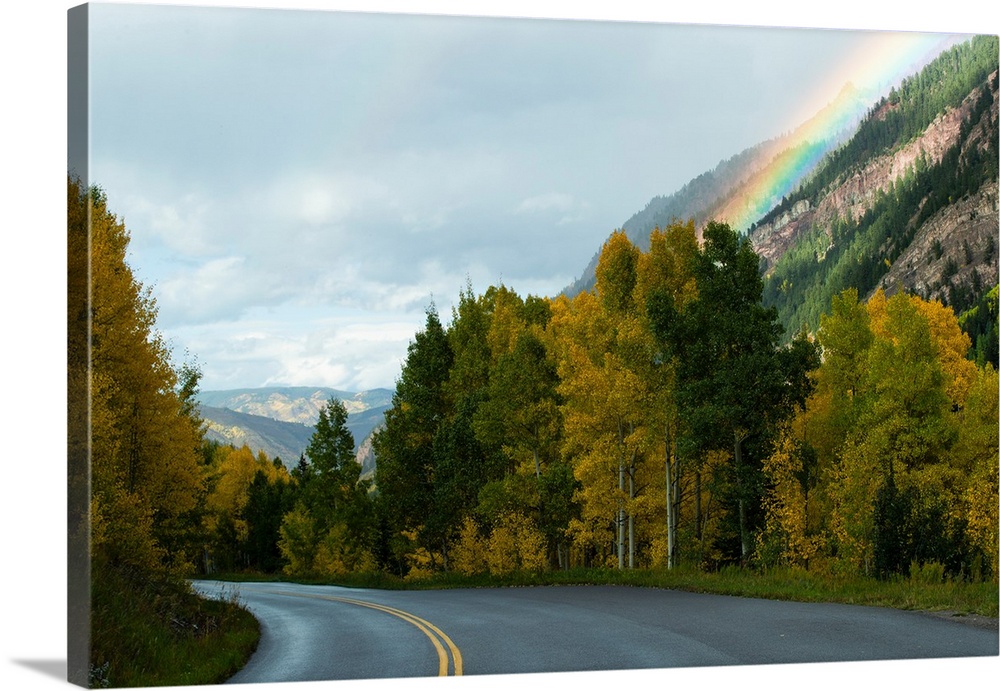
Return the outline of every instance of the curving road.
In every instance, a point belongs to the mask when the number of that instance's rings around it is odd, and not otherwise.
[[[207,597],[228,597],[236,593],[263,625],[260,646],[247,665],[229,682],[267,682],[473,674],[500,674],[759,664],[991,656],[1000,654],[997,629],[915,612],[835,604],[799,603],[615,586],[574,586],[426,591],[383,591],[277,583],[233,584],[198,580],[193,586]]]

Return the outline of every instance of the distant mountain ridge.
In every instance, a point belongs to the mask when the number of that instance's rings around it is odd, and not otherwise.
[[[270,387],[207,391],[198,393],[201,414],[206,424],[206,439],[240,447],[245,444],[255,453],[262,450],[271,458],[278,457],[290,468],[295,465],[311,439],[320,410],[333,398],[341,400],[348,412],[347,428],[354,438],[356,452],[363,447],[375,428],[384,421],[384,413],[391,405],[393,391],[380,388],[359,392],[344,391],[327,387]]]
[[[266,387],[208,391],[200,392],[198,398],[201,404],[269,418],[282,421],[314,425],[318,419],[319,411],[333,398],[341,399],[349,415],[391,405],[393,390],[380,388],[359,392],[352,392],[325,387],[281,386]]]
[[[201,405],[198,410],[205,423],[205,436],[207,440],[237,447],[247,446],[255,453],[262,451],[270,458],[280,458],[286,467],[293,467],[307,447],[315,428],[300,423],[280,421],[265,417],[247,414],[223,408]]]

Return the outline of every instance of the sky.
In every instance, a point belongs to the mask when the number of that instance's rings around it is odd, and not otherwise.
[[[843,73],[874,37],[863,32],[669,24],[648,22],[438,16],[280,9],[94,4],[90,15],[90,180],[105,189],[111,208],[131,230],[130,265],[157,300],[158,325],[179,361],[198,361],[204,390],[281,385],[313,385],[352,390],[394,386],[409,343],[432,305],[447,323],[460,291],[469,284],[477,294],[500,282],[523,294],[555,296],[578,276],[607,236],[656,195],[666,195],[740,150],[793,129],[809,107],[821,108],[853,75]]]

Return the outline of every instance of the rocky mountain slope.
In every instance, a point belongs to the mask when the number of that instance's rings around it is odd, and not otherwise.
[[[773,220],[760,224],[750,234],[751,241],[767,267],[772,267],[808,229],[822,227],[829,235],[837,220],[856,222],[873,207],[878,198],[915,170],[941,164],[947,152],[956,146],[986,150],[991,125],[995,130],[997,119],[997,75],[994,71],[987,83],[973,90],[959,106],[939,115],[922,134],[893,151],[876,157],[831,186],[814,207],[808,199],[799,200]],[[942,264],[952,259],[958,261],[965,242],[982,256],[996,227],[996,185],[994,181],[968,197],[953,202],[955,208],[944,208],[935,218],[933,232],[918,233],[914,240],[919,246],[905,252],[905,268],[893,267],[882,282],[885,287],[893,287],[905,276],[902,285],[908,290],[928,293],[932,297],[940,297],[940,281],[930,280],[935,274],[940,278]],[[987,117],[979,120],[968,134],[963,134],[963,124],[969,121],[975,105],[985,89],[992,89],[993,104]],[[928,258],[933,240],[939,241],[946,250],[922,268],[916,258]],[[996,264],[982,266],[986,283],[996,283]],[[886,105],[872,116],[879,119],[892,106]]]
[[[693,219],[699,229],[709,220],[730,216],[740,207],[750,203],[767,211],[780,199],[748,199],[746,189],[752,181],[787,166],[789,157],[795,156],[794,142],[802,140],[806,132],[816,133],[822,123],[831,120],[832,111],[849,114],[840,118],[841,126],[825,132],[821,138],[808,144],[817,152],[828,152],[849,139],[856,129],[873,95],[863,93],[847,84],[835,100],[793,131],[751,147],[721,162],[713,169],[694,178],[673,194],[654,197],[644,209],[632,215],[622,226],[631,241],[644,250],[648,248],[649,234],[655,227],[663,228],[676,220]],[[599,249],[580,277],[563,291],[569,297],[594,287]],[[813,168],[803,167],[788,182],[797,183],[810,173]]]
[[[942,302],[960,314],[974,307],[998,281],[997,254],[998,230],[998,78],[996,37],[982,37],[931,64],[920,74],[903,83],[906,89],[876,104],[849,145],[837,152],[801,187],[752,227],[749,236],[765,267],[764,302],[776,308],[788,335],[804,328],[815,331],[834,294],[851,287],[864,299],[880,287],[890,293],[900,289]]]

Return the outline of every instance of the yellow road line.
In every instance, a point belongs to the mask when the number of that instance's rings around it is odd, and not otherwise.
[[[430,622],[408,612],[376,603],[328,595],[298,593],[287,591],[275,591],[259,589],[247,588],[258,592],[289,596],[327,600],[371,608],[397,617],[413,625],[423,632],[431,641],[437,652],[439,660],[439,669],[438,676],[448,676],[449,664],[449,658],[444,646],[446,645],[451,653],[451,659],[453,663],[453,676],[463,676],[463,663],[461,653],[452,640],[437,627]]]
[[[463,672],[462,658],[459,650],[452,640],[437,627],[428,621],[405,611],[379,604],[339,597],[318,595],[317,597],[371,608],[391,614],[407,621],[415,625],[431,639],[438,651],[441,659],[441,670],[438,676],[448,676],[448,658],[438,638],[450,649],[454,670],[454,676],[461,676]],[[431,630],[438,636],[431,635]]]

